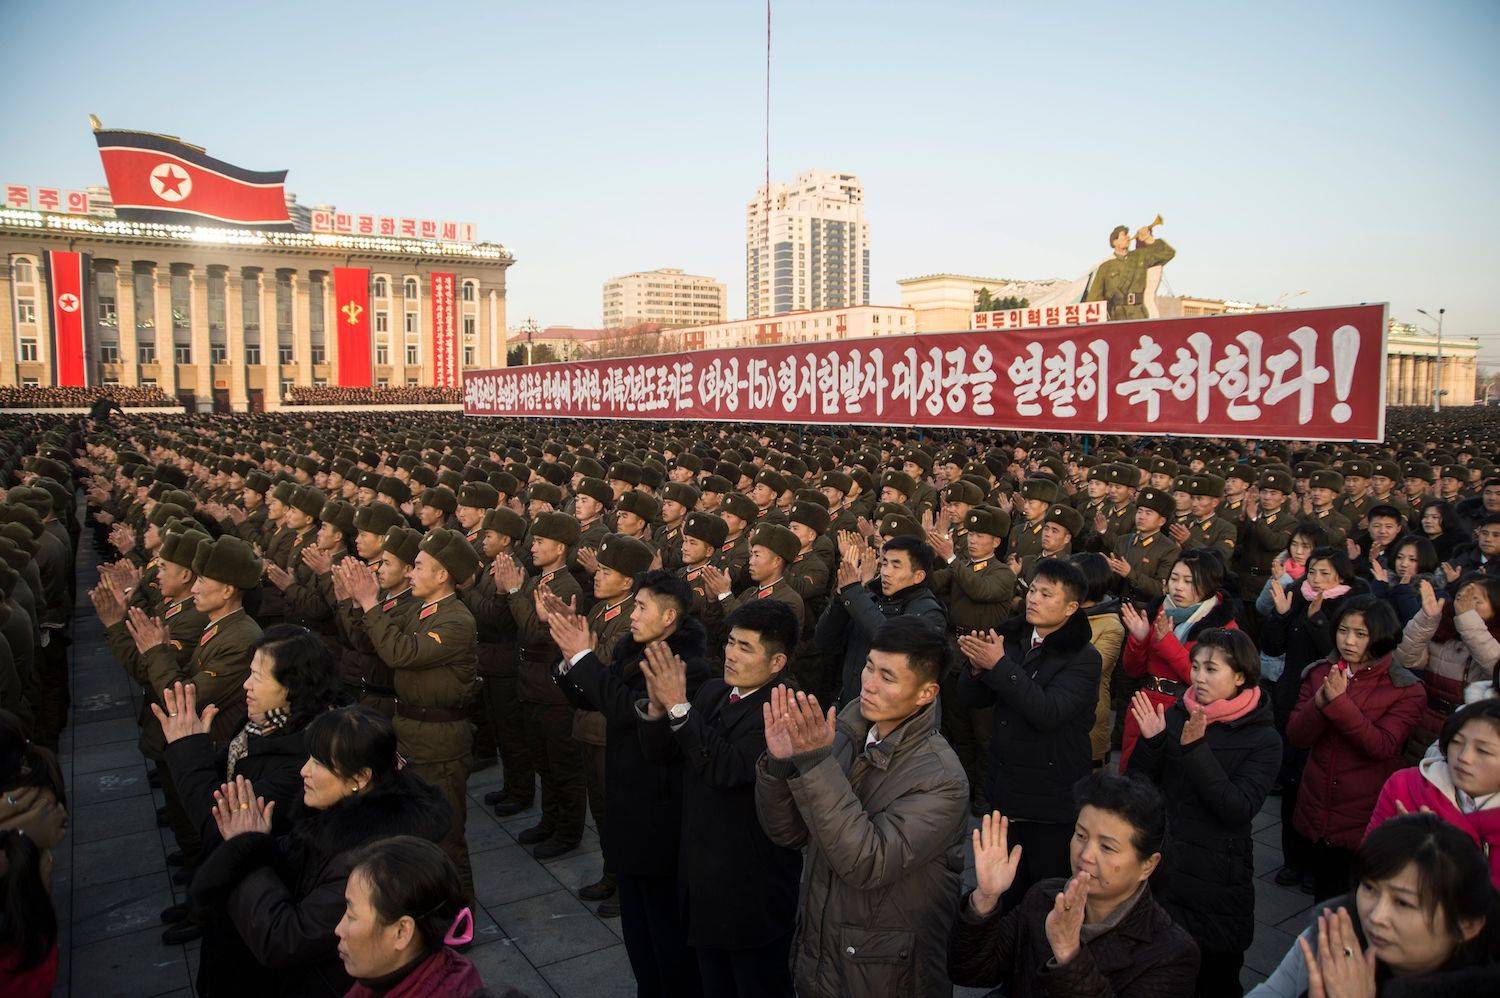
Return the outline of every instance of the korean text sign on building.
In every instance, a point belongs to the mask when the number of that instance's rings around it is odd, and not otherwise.
[[[472,415],[916,425],[1155,435],[1244,436],[1313,440],[1379,440],[1383,437],[1386,305],[1360,306],[1023,330],[910,335],[531,366],[465,374],[465,411]]]

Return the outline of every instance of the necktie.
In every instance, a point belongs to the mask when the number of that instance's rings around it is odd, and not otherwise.
[[[729,699],[729,703],[733,704],[737,702],[741,699],[740,695],[736,692],[731,692]]]

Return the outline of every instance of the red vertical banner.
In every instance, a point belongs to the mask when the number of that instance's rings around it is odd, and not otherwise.
[[[80,387],[88,385],[87,360],[86,256],[77,252],[47,251],[46,258],[47,282],[50,290],[51,352],[53,384],[57,386]]]
[[[338,355],[337,384],[344,387],[370,387],[372,383],[372,369],[371,324],[369,314],[369,268],[333,268]]]
[[[455,275],[451,273],[431,273],[430,278],[430,296],[432,305],[433,385],[437,387],[456,387],[460,384],[457,369],[456,324],[454,296]]]

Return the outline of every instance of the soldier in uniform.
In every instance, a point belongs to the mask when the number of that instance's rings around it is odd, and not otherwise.
[[[1374,471],[1373,463],[1365,460],[1357,459],[1344,462],[1342,468],[1344,479],[1344,492],[1334,501],[1334,510],[1344,516],[1354,528],[1359,528],[1376,503],[1371,494],[1371,481]]]
[[[662,487],[661,522],[654,531],[652,545],[660,555],[662,567],[674,571],[681,566],[681,551],[682,529],[685,519],[689,513],[696,509],[700,498],[700,491],[691,484],[673,480]],[[696,455],[681,455],[675,472],[685,470],[681,462],[683,458],[692,457],[696,459]]]
[[[1109,242],[1114,254],[1097,268],[1085,297],[1085,301],[1104,301],[1108,303],[1108,319],[1113,320],[1146,319],[1149,315],[1144,298],[1149,268],[1166,264],[1175,256],[1175,250],[1163,240],[1157,240],[1150,226],[1144,226],[1135,233],[1136,248],[1130,249],[1130,236],[1127,226],[1119,225],[1111,231]]]
[[[1023,561],[1026,557],[1038,555],[1042,548],[1041,535],[1048,509],[1057,501],[1058,489],[1055,482],[1044,478],[1028,478],[1020,485],[1019,498],[1022,520],[1014,525],[1005,554]]]
[[[1321,468],[1311,472],[1309,479],[1308,498],[1309,508],[1303,513],[1302,522],[1322,527],[1326,533],[1328,545],[1343,548],[1353,526],[1346,517],[1334,508],[1334,503],[1343,490],[1344,480],[1342,474],[1332,469]]]
[[[595,603],[585,619],[596,642],[593,649],[603,663],[612,661],[616,645],[629,634],[634,601],[634,579],[649,569],[654,556],[653,550],[639,539],[611,533],[601,541],[597,556],[598,568],[593,577]],[[605,752],[606,734],[604,717],[580,696],[570,694],[569,699],[575,709],[573,717],[573,737],[580,744],[588,805],[597,830],[603,835],[606,820],[605,791]],[[615,877],[606,863],[599,880],[580,889],[577,895],[583,900],[600,902],[597,913],[602,917],[616,917],[619,913]],[[628,493],[619,500],[623,508],[634,494],[653,502],[645,493]],[[567,696],[572,689],[564,683],[561,688]]]
[[[298,488],[294,483],[284,481],[274,485],[267,502],[266,538],[261,547],[265,562],[290,571],[292,550],[298,532],[285,522]],[[271,626],[284,621],[286,608],[281,589],[267,577],[262,580],[261,595],[257,619],[264,626]]]
[[[1284,471],[1272,469],[1263,472],[1258,482],[1258,498],[1245,500],[1244,509],[1243,543],[1237,553],[1236,570],[1241,582],[1241,596],[1247,606],[1252,606],[1269,579],[1274,559],[1285,551],[1298,522],[1287,510],[1288,497],[1295,487],[1291,476]]]
[[[483,760],[482,750],[498,751],[505,781],[502,789],[486,793],[484,800],[502,818],[529,809],[534,793],[535,775],[525,741],[517,697],[516,626],[508,605],[508,596],[498,587],[496,562],[502,559],[518,566],[515,552],[526,532],[525,519],[509,508],[487,510],[479,525],[480,567],[471,583],[459,588],[459,596],[475,618],[477,629],[477,706],[471,711],[476,724],[475,757]]]
[[[1233,524],[1217,516],[1217,510],[1223,494],[1224,480],[1209,474],[1187,476],[1184,485],[1190,499],[1190,518],[1186,524],[1173,524],[1168,532],[1182,550],[1205,548],[1218,552],[1227,568],[1232,563],[1237,537],[1237,529]]]
[[[749,497],[736,493],[730,493],[718,512],[729,530],[714,559],[712,567],[726,572],[730,578],[731,588],[737,590],[749,584],[748,564],[750,555],[749,542],[750,528],[755,522],[757,511],[754,503]],[[714,642],[711,634],[709,643],[711,647]]]
[[[1007,561],[1008,566],[1018,578],[1021,590],[1027,588],[1035,574],[1037,562],[1047,558],[1066,558],[1071,555],[1075,538],[1079,536],[1083,528],[1083,517],[1077,510],[1063,503],[1057,503],[1050,506],[1046,515],[1041,536],[1042,545],[1040,552],[1019,559],[1012,555]]]
[[[831,679],[831,662],[826,650],[818,648],[813,640],[815,625],[827,605],[831,578],[831,566],[825,555],[816,548],[825,539],[829,523],[829,510],[817,502],[805,499],[794,503],[789,513],[789,528],[797,537],[801,549],[786,570],[787,581],[801,598],[806,609],[793,662],[794,674],[800,689],[821,695],[827,690]],[[723,652],[721,647],[710,650],[709,660],[716,662]]]
[[[1216,515],[1234,525],[1237,531],[1237,540],[1245,518],[1244,505],[1248,498],[1248,489],[1256,480],[1256,473],[1249,465],[1237,464],[1228,469],[1224,477],[1224,492],[1223,497],[1216,511]]]
[[[804,601],[785,576],[786,568],[794,562],[801,550],[801,542],[789,528],[778,524],[762,524],[752,530],[749,540],[748,572],[752,585],[735,594],[730,593],[730,578],[727,573],[711,567],[703,572],[709,600],[704,622],[711,644],[728,632],[724,629],[725,618],[745,600],[772,598],[788,604],[796,616],[800,634],[806,611]]]
[[[685,518],[680,542],[681,564],[676,571],[688,584],[693,594],[692,616],[702,621],[707,609],[707,590],[702,571],[711,565],[727,535],[728,529],[722,518],[712,513],[692,512]],[[713,648],[709,647],[710,659],[713,662]]]
[[[460,528],[482,562],[487,565],[491,559],[485,555],[484,520],[487,513],[500,505],[499,491],[487,482],[467,481],[458,489],[455,516]]]
[[[1148,488],[1140,491],[1136,498],[1135,532],[1115,538],[1113,551],[1105,555],[1113,572],[1124,579],[1122,599],[1147,604],[1161,596],[1180,549],[1173,540],[1162,532],[1173,509],[1173,501],[1168,494]]]
[[[392,717],[395,693],[388,674],[370,644],[362,623],[363,610],[349,596],[342,583],[341,572],[333,574],[335,602],[334,620],[341,642],[340,665],[344,688],[356,701]],[[385,554],[389,532],[399,526],[405,532],[404,521],[399,512],[388,506],[379,504],[360,507],[354,514],[356,555],[377,575],[382,602],[393,600],[411,601],[407,576],[409,563],[396,556],[387,568]],[[415,559],[415,542],[410,543],[409,557]]]
[[[903,457],[903,470],[914,482],[914,490],[906,500],[919,522],[924,512],[936,512],[938,505],[939,495],[926,480],[931,476],[933,468],[933,457],[921,448],[912,448]]]
[[[854,486],[852,476],[841,471],[830,471],[824,473],[819,480],[819,489],[828,500],[830,516],[829,534],[836,538],[846,531],[857,532],[859,515],[855,509],[855,505],[849,498],[849,494]]]
[[[544,614],[538,608],[537,591],[544,588],[567,604],[580,605],[582,593],[574,575],[565,569],[569,552],[579,541],[579,523],[572,515],[548,511],[533,522],[530,534],[533,560],[539,573],[528,577],[516,566],[497,558],[497,583],[508,595],[509,608],[517,624],[519,666],[517,688],[527,740],[541,786],[541,814],[538,823],[516,837],[539,858],[554,858],[574,849],[582,839],[584,824],[585,788],[580,747],[573,737],[573,708],[551,678],[551,671],[561,657]]]
[[[1112,549],[1114,540],[1131,532],[1135,524],[1135,505],[1132,498],[1136,495],[1139,475],[1134,466],[1113,463],[1102,468],[1102,476],[1106,485],[1106,496],[1108,503],[1103,512],[1103,519],[1096,518],[1093,524],[1094,531],[1105,551]]]
[[[785,516],[777,507],[777,500],[786,489],[786,482],[781,474],[769,468],[763,468],[755,475],[753,486],[748,496],[756,508],[755,516],[748,521],[752,527],[762,524],[775,524],[784,526],[787,522]]]
[[[614,533],[640,541],[655,553],[655,548],[652,538],[652,524],[660,514],[660,506],[655,498],[643,491],[636,490],[625,494],[617,500],[615,506],[616,525]]]
[[[1148,484],[1153,488],[1163,491],[1170,491],[1177,476],[1181,470],[1177,462],[1168,458],[1159,457],[1151,459],[1148,469]]]
[[[1403,475],[1399,466],[1395,461],[1383,460],[1372,463],[1371,498],[1373,505],[1393,505],[1409,518],[1411,512],[1411,504],[1399,489]]]
[[[958,650],[957,636],[975,631],[986,632],[998,627],[1010,616],[1018,579],[997,553],[1005,525],[1000,510],[980,504],[967,512],[965,550],[959,552],[943,532],[935,528],[928,530],[927,539],[942,566],[934,572],[930,589],[947,604],[952,666],[940,680],[942,709],[940,720],[943,733],[953,747],[969,779],[972,814],[988,814],[985,776],[992,708],[975,708],[965,704],[956,691],[961,674],[971,666]]]
[[[474,892],[465,835],[466,785],[472,760],[472,739],[468,710],[477,664],[477,630],[474,618],[457,595],[457,586],[472,579],[480,562],[462,533],[439,527],[422,538],[410,575],[412,595],[421,603],[416,613],[387,612],[380,601],[377,579],[358,564],[348,577],[351,594],[364,611],[364,626],[379,658],[393,673],[396,691],[395,726],[400,750],[412,771],[442,791],[453,810],[451,826],[441,845],[457,867],[466,899],[473,899]]]

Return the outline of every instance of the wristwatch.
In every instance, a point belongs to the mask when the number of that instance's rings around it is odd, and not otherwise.
[[[679,703],[670,707],[667,712],[669,717],[672,721],[680,721],[686,718],[691,706],[689,703]]]

